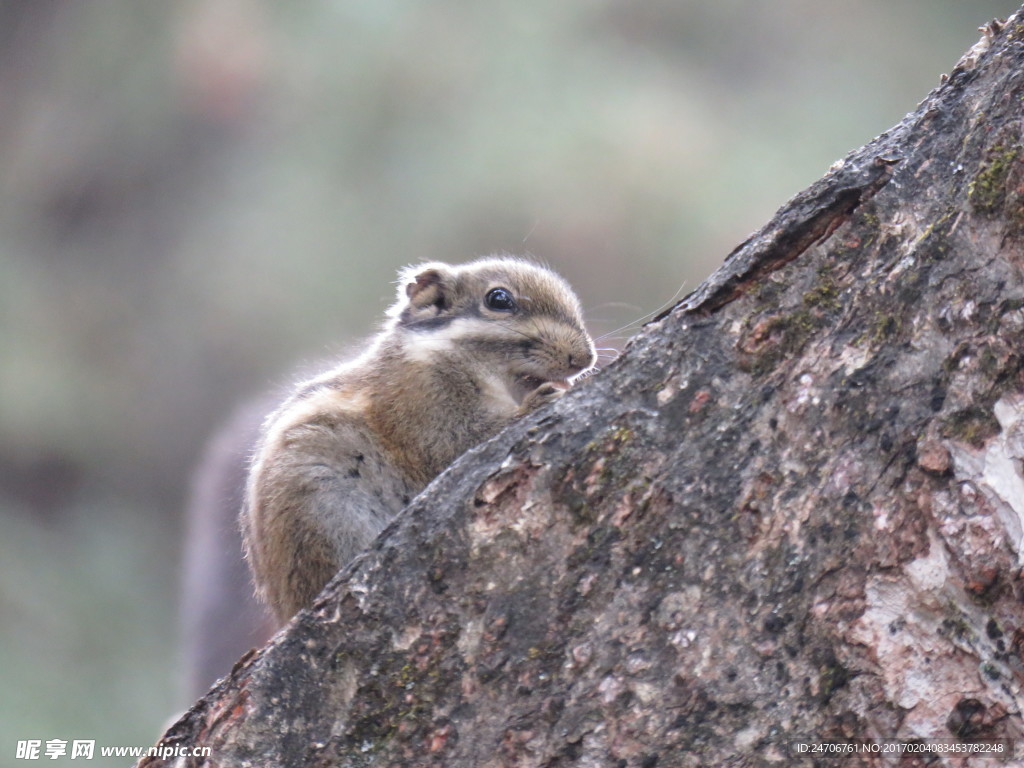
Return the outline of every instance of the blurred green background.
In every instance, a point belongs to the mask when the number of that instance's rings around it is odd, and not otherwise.
[[[96,739],[102,744],[148,744],[189,700],[182,689],[177,625],[183,507],[192,471],[208,435],[241,399],[284,387],[299,367],[311,368],[370,333],[392,295],[395,269],[423,259],[462,260],[496,251],[537,254],[577,287],[596,333],[609,332],[658,308],[684,284],[693,289],[733,247],[833,162],[903,118],[978,38],[977,26],[1017,9],[1013,0],[818,1],[570,0],[547,2],[184,0],[178,3],[129,0],[4,0],[0,9],[0,761],[10,762],[18,738]]]

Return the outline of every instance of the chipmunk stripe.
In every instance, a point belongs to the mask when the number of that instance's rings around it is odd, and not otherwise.
[[[457,342],[478,340],[482,342],[507,341],[507,330],[495,327],[493,323],[481,318],[471,317],[458,317],[429,333],[416,333],[414,338],[404,345],[404,350],[408,359],[429,363],[433,361],[436,354],[456,350]]]

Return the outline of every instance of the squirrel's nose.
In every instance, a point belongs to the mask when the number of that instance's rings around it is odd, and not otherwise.
[[[585,351],[577,351],[569,353],[567,362],[569,367],[581,371],[593,365],[594,359],[594,355],[593,351],[589,349]]]

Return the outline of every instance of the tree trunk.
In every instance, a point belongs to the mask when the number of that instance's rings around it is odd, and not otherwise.
[[[211,747],[210,758],[143,760],[142,765],[306,766],[587,766],[837,765],[799,746],[829,741],[1022,739],[1024,615],[1024,550],[1024,10],[1001,28],[996,24],[913,115],[837,165],[733,253],[704,285],[633,340],[621,358],[559,401],[470,452],[429,487],[375,544],[265,648],[248,656],[162,737],[163,748]],[[878,765],[879,755],[856,754],[842,766]],[[1010,765],[1007,751],[978,765]],[[964,764],[948,754],[933,764]]]

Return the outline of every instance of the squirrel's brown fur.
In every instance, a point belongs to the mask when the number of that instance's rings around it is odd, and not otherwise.
[[[566,282],[549,270],[519,259],[487,258],[456,267],[434,262],[402,272],[398,297],[386,325],[361,356],[305,384],[268,419],[250,471],[242,523],[246,551],[258,591],[282,623],[311,602],[328,580],[370,541],[422,489],[461,454],[537,406],[561,396],[571,379],[595,363],[594,347],[584,328],[578,300]]]

